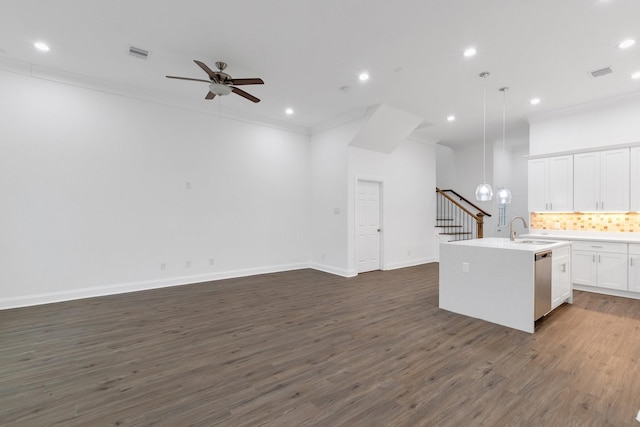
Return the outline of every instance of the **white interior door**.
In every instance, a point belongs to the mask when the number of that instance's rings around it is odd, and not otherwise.
[[[358,269],[358,273],[372,271],[380,269],[380,254],[381,250],[380,239],[381,226],[380,203],[380,183],[371,181],[358,181],[356,215],[356,248]]]

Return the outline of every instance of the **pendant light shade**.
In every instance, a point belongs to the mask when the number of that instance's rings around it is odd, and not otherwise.
[[[483,183],[477,186],[475,193],[476,199],[478,201],[488,201],[492,200],[493,194],[493,190],[490,184]]]
[[[505,179],[504,174],[504,165],[506,153],[505,145],[506,137],[506,93],[509,88],[507,87],[503,87],[499,89],[503,94],[503,141],[502,148],[503,154],[501,162],[501,175],[500,179],[503,180]],[[510,190],[504,186],[500,186],[497,193],[498,204],[510,204],[512,200],[512,196]]]
[[[510,204],[512,200],[512,196],[510,190],[506,188],[500,187],[497,192],[496,197],[499,205],[500,204]]]
[[[477,201],[488,201],[492,200],[493,196],[493,191],[492,186],[486,183],[486,78],[491,73],[487,72],[482,72],[479,76],[483,78],[484,82],[483,93],[483,180],[482,184],[478,185],[475,193]]]

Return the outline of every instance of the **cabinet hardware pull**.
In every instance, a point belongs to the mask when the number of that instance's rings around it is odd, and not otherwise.
[[[601,210],[604,210],[604,203],[605,202],[601,201]]]
[[[592,260],[595,264],[596,259],[595,261],[595,254],[592,254],[592,256],[593,260]]]
[[[602,255],[598,254],[598,263],[602,262],[601,261],[601,256]]]
[[[562,270],[561,270],[564,274],[566,271],[566,263],[563,263],[562,266]]]
[[[633,257],[630,257],[630,266],[633,266]]]
[[[552,202],[549,203],[550,207],[549,210],[553,210],[552,206]]]
[[[595,248],[602,248],[602,246],[593,245],[590,247]]]

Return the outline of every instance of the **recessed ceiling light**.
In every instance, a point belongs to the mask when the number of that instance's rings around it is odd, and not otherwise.
[[[625,49],[630,47],[634,45],[635,44],[635,40],[631,39],[627,39],[622,41],[616,46],[621,49]]]
[[[541,102],[540,98],[533,98],[530,100],[530,104],[533,105],[537,105]]]
[[[463,56],[467,57],[471,57],[475,55],[477,52],[476,48],[472,47],[469,47],[463,51]]]
[[[634,73],[631,75],[632,80],[633,79],[640,79],[640,71],[638,71]]]
[[[286,114],[288,115],[292,115],[294,112],[292,108],[287,108],[285,111]]]
[[[365,81],[369,79],[369,77],[368,73],[364,72],[362,72],[358,77],[360,81]]]
[[[455,117],[454,115],[450,115],[447,117],[447,121],[451,122],[455,121]]]
[[[33,44],[35,48],[41,51],[46,52],[50,50],[50,47],[45,43],[41,42],[37,42]]]

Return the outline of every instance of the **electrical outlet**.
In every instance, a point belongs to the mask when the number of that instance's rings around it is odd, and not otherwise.
[[[215,260],[214,258],[210,258],[209,261],[209,265],[212,266],[215,264]]]
[[[165,264],[164,262],[160,264],[160,269],[162,270],[166,270],[166,265],[167,267],[166,262]]]
[[[462,272],[465,273],[469,273],[470,271],[470,263],[466,262],[463,262],[462,265]]]
[[[325,255],[324,251],[321,255],[321,259],[324,260],[325,259]]]
[[[190,268],[191,266],[191,262],[192,261],[188,260],[186,261],[185,262],[185,268]]]
[[[190,188],[191,190],[191,182],[185,182],[185,189],[189,190]]]

